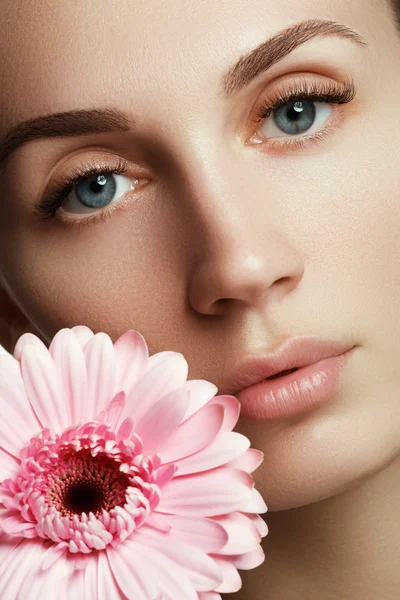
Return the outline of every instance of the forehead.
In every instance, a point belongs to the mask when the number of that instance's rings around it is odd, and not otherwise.
[[[163,105],[167,111],[187,103],[188,116],[195,100],[197,110],[201,110],[202,103],[215,101],[222,74],[232,64],[263,41],[286,27],[302,20],[317,18],[334,20],[355,28],[364,36],[371,16],[363,0],[278,0],[179,0],[82,0],[78,3],[67,0],[1,0],[0,20],[3,24],[0,51],[2,62],[0,69],[0,112],[16,121],[40,114],[86,107],[116,105],[125,111],[135,109],[136,115],[145,114],[152,105]]]

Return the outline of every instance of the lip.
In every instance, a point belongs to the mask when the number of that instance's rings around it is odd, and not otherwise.
[[[270,421],[280,418],[288,417],[311,410],[321,405],[330,399],[337,389],[340,381],[340,377],[355,347],[336,357],[327,358],[307,366],[303,367],[292,373],[273,380],[263,381],[244,389],[236,395],[241,405],[241,415],[245,418],[260,421]]]
[[[235,395],[247,388],[263,381],[267,378],[282,371],[303,367],[314,364],[324,359],[338,356],[345,353],[356,346],[352,343],[333,340],[321,340],[315,337],[292,337],[279,346],[277,350],[264,354],[253,355],[233,368],[229,377],[225,379],[218,393],[225,395]],[[291,376],[287,375],[282,378]]]

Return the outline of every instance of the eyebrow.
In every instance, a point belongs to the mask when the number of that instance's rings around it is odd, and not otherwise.
[[[311,39],[317,37],[335,36],[349,40],[361,46],[368,46],[367,42],[357,33],[348,27],[332,21],[320,20],[310,20],[301,22],[289,27],[263,42],[248,54],[240,58],[238,62],[226,72],[222,79],[222,94],[226,99],[239,91],[259,75],[266,71],[289,54],[296,48]],[[128,131],[134,124],[133,120],[116,108],[95,109],[85,110],[75,110],[34,117],[17,125],[0,140],[0,169],[14,151],[25,144],[36,139],[81,136],[93,134]]]
[[[227,98],[247,85],[260,74],[266,71],[287,56],[299,46],[316,37],[336,37],[348,40],[362,47],[368,46],[366,40],[351,28],[333,21],[312,19],[290,26],[262,43],[248,54],[240,58],[238,62],[222,77],[222,96]]]

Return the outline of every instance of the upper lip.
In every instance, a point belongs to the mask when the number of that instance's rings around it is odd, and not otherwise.
[[[230,376],[225,379],[218,392],[222,395],[234,395],[245,388],[260,382],[270,376],[285,370],[310,365],[330,357],[338,356],[351,349],[352,345],[347,342],[342,342],[335,340],[321,340],[314,337],[297,337],[286,340],[276,351],[265,354],[253,355],[233,368]]]

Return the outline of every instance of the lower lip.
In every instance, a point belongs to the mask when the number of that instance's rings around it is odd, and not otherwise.
[[[241,416],[250,419],[268,421],[290,416],[310,410],[326,402],[336,390],[340,380],[340,376],[350,357],[353,348],[345,353],[338,356],[325,359],[311,365],[303,367],[292,373],[273,380],[267,380],[250,386],[235,395],[241,404]]]

